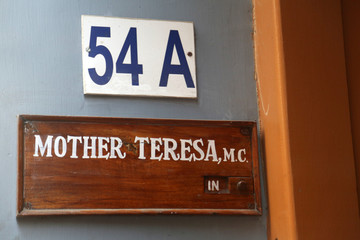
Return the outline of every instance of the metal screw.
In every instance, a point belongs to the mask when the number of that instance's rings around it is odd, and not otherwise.
[[[187,55],[190,57],[193,55],[192,52],[188,52]]]
[[[246,127],[244,127],[240,129],[241,134],[246,135],[244,136],[249,136],[250,134],[250,129]]]

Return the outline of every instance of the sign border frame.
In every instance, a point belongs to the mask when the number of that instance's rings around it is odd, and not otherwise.
[[[199,91],[198,90],[197,66],[196,55],[196,38],[194,21],[169,20],[163,19],[141,18],[126,17],[110,16],[105,16],[86,14],[81,14],[81,46],[82,68],[82,94],[85,96],[108,96],[123,97],[158,98],[181,99],[188,99],[197,100]],[[149,92],[143,93],[118,93],[120,92],[109,93],[88,91],[89,87],[85,81],[85,74],[84,63],[85,59],[83,55],[84,47],[89,44],[83,43],[85,35],[84,34],[84,30],[85,18],[104,18],[121,20],[140,21],[148,21],[168,23],[183,23],[192,25],[193,36],[192,37],[194,49],[193,50],[192,55],[195,59],[194,60],[194,73],[193,78],[195,78],[195,90],[195,95],[193,96],[168,95],[154,94]]]

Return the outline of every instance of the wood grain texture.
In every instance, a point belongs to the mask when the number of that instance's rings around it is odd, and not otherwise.
[[[80,117],[24,116],[19,116],[18,216],[39,215],[104,214],[237,214],[260,215],[261,209],[256,124],[251,122],[169,120]],[[77,142],[76,158],[72,158],[72,143],[68,141],[66,145],[66,151],[60,146],[57,152],[64,153],[63,157],[56,156],[54,151],[55,139],[68,136],[117,137],[122,140],[121,151],[127,155],[123,158],[99,158],[100,152],[97,144],[96,151],[96,158],[84,158],[84,143]],[[144,137],[161,139],[168,138],[177,142],[177,147],[173,153],[181,159],[165,159],[164,143],[142,145],[145,159],[139,159],[141,148],[139,141],[135,141],[135,137]],[[204,179],[208,176],[218,176],[230,178],[227,194],[215,193],[206,193]],[[48,147],[42,154],[39,149],[39,156],[35,156],[35,135],[41,136],[43,146],[48,136],[52,136],[52,148]],[[203,144],[198,144],[205,154],[201,160],[194,161],[194,157],[201,158],[200,154],[191,143],[200,138]],[[245,192],[236,188],[236,176],[246,180]],[[230,157],[225,161],[224,147],[229,152],[234,149],[234,158],[232,162]],[[217,157],[213,156],[214,151],[208,148],[209,140],[214,140]],[[186,148],[185,155],[188,159],[192,156],[192,161],[182,160],[181,147]],[[158,148],[153,156],[164,156],[159,160],[151,159],[154,146]],[[105,156],[110,150],[110,143],[102,150]],[[181,139],[191,141],[182,146]],[[48,148],[52,157],[46,157]],[[86,150],[90,156],[91,150]]]

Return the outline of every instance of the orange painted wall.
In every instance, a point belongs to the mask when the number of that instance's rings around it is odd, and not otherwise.
[[[281,0],[281,7],[284,55],[285,63],[289,129],[290,151],[293,177],[296,218],[299,239],[360,239],[360,226],[358,212],[354,161],[349,110],[342,25],[341,1],[337,0],[299,1],[289,1]]]
[[[357,172],[357,179],[358,201],[360,207],[360,136],[360,67],[359,69],[360,61],[360,33],[359,29],[360,23],[360,1],[348,0],[342,0],[343,23],[343,27],[345,47],[345,51],[347,75],[351,118],[355,160]]]
[[[269,202],[269,239],[303,239],[307,240],[318,239],[360,239],[360,227],[354,158],[353,151],[343,35],[341,0],[296,1],[280,0],[267,1],[255,0],[254,4],[255,28],[255,56],[258,86],[261,129],[268,182]]]

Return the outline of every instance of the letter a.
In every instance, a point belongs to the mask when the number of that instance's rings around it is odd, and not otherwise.
[[[176,30],[171,30],[170,32],[167,46],[164,60],[162,72],[159,86],[162,87],[167,87],[168,80],[169,74],[180,74],[184,75],[185,80],[187,88],[195,88],[193,80],[191,76],[189,68],[186,60],[185,55],[183,48],[178,31]],[[180,64],[181,65],[171,65],[171,61],[174,48],[175,45],[179,60]]]

